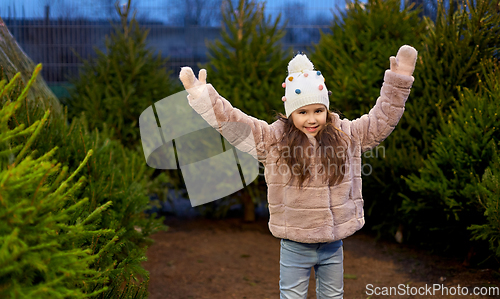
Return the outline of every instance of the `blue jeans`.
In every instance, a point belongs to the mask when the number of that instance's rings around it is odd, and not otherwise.
[[[316,289],[317,299],[335,298],[343,298],[343,253],[342,240],[329,243],[318,243],[312,244],[296,242],[286,239],[281,239],[280,262],[280,299],[305,299],[307,296],[311,267],[315,269]]]

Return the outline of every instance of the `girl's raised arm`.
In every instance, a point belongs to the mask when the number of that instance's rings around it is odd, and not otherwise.
[[[400,48],[396,57],[390,57],[390,70],[385,71],[384,82],[379,97],[376,102],[375,106],[371,109],[369,113],[353,121],[341,120],[341,127],[345,130],[350,131],[350,135],[354,137],[359,143],[362,152],[367,151],[375,147],[388,137],[398,123],[404,112],[404,106],[410,92],[414,79],[412,75],[415,67],[417,56],[417,52],[413,47],[404,45]]]
[[[272,144],[275,137],[273,128],[277,123],[270,125],[266,122],[247,115],[240,110],[232,106],[231,103],[219,95],[212,85],[206,83],[207,74],[205,69],[200,70],[198,80],[190,67],[182,67],[179,77],[188,93],[188,98],[190,106],[207,121],[209,125],[215,128],[219,133],[225,137],[227,141],[240,150],[248,153],[260,161],[264,161],[267,153],[266,145]]]

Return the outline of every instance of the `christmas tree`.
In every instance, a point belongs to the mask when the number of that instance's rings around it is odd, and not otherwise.
[[[223,24],[221,34],[221,40],[217,40],[208,44],[208,64],[203,67],[207,69],[209,81],[217,88],[218,92],[230,101],[236,107],[251,116],[271,122],[279,111],[283,111],[283,104],[281,100],[284,93],[281,84],[286,76],[286,69],[288,62],[291,58],[291,51],[283,49],[281,41],[285,33],[280,24],[280,15],[273,21],[270,16],[266,18],[264,14],[265,6],[254,1],[239,0],[237,7],[233,6],[232,1],[225,1],[222,6]]]
[[[480,1],[467,6],[457,6],[456,2],[450,1],[447,9],[440,3],[435,24],[426,18],[427,27],[429,31],[425,36],[415,72],[415,82],[401,125],[408,130],[399,130],[399,126],[391,135],[389,141],[395,144],[394,149],[388,148],[385,161],[380,161],[380,165],[386,169],[385,173],[393,173],[387,179],[406,178],[427,168],[425,161],[432,158],[438,148],[434,145],[438,137],[450,135],[445,130],[442,120],[448,121],[465,89],[472,93],[476,92],[487,79],[487,73],[483,71],[484,63],[495,57],[500,41],[500,16],[497,5],[490,1]],[[436,194],[418,190],[406,184],[401,184],[389,190],[393,197],[399,197],[395,212],[399,211],[399,221],[405,224],[406,236],[412,236],[414,241],[439,250],[451,249],[455,243],[468,235],[465,228],[475,222],[469,222],[475,218],[475,212],[452,225],[443,214],[451,215],[449,210],[436,211]],[[448,196],[443,193],[437,202],[446,202]],[[480,123],[468,122],[470,129],[474,126],[481,128]],[[483,161],[477,165],[478,169],[484,169]],[[448,173],[447,176],[450,180],[456,174]],[[477,112],[472,108],[468,117]],[[464,212],[473,206],[464,207]],[[446,173],[452,169],[443,169]],[[463,248],[463,242],[458,242]],[[428,215],[425,211],[432,211]],[[433,217],[433,213],[440,214]],[[467,179],[463,184],[471,180]]]
[[[423,30],[423,24],[418,18],[418,11],[413,11],[408,7],[400,10],[400,1],[394,0],[371,0],[366,3],[353,2],[347,10],[334,17],[333,23],[328,34],[322,33],[311,59],[315,64],[316,68],[325,74],[327,87],[332,93],[331,97],[332,105],[349,119],[355,119],[368,112],[374,104],[379,94],[383,81],[384,71],[389,68],[389,57],[395,55],[400,46],[407,44],[418,48]]]
[[[481,65],[482,61],[490,59],[495,56],[500,40],[500,15],[495,4],[489,1],[480,1],[470,6],[461,6],[457,9],[452,0],[447,9],[440,3],[435,23],[425,18],[426,32],[422,36],[422,43],[417,47],[419,54],[414,74],[415,80],[410,96],[405,106],[405,113],[396,128],[382,145],[385,151],[365,158],[364,163],[369,163],[373,170],[371,174],[364,179],[363,193],[371,195],[365,197],[365,205],[368,217],[367,224],[382,234],[393,236],[398,229],[403,233],[403,240],[421,244],[437,250],[445,250],[455,239],[447,233],[448,223],[439,217],[423,217],[421,213],[434,207],[435,194],[421,193],[411,189],[404,178],[417,173],[428,155],[432,154],[432,144],[441,129],[441,117],[447,118],[459,95],[459,90],[465,88],[476,91],[480,82],[485,80]],[[462,229],[473,223],[462,223]]]
[[[154,214],[150,215],[143,212],[151,207],[147,191],[150,185],[151,169],[146,166],[141,155],[136,151],[125,149],[118,141],[109,139],[113,135],[105,126],[102,132],[95,130],[90,133],[84,117],[73,119],[70,126],[67,125],[66,113],[61,117],[55,117],[46,121],[44,126],[38,126],[37,138],[31,137],[24,133],[12,134],[48,118],[48,114],[38,107],[32,107],[22,100],[21,95],[25,95],[24,82],[18,80],[19,76],[9,82],[11,89],[3,94],[2,104],[6,107],[18,107],[7,122],[9,141],[2,152],[7,158],[10,164],[17,165],[28,152],[32,160],[43,161],[49,157],[63,165],[64,172],[73,173],[74,179],[79,182],[79,188],[73,188],[71,196],[59,210],[44,210],[45,217],[62,213],[69,209],[70,203],[78,204],[72,212],[70,220],[87,228],[78,239],[70,239],[71,243],[65,243],[66,234],[59,233],[62,242],[78,253],[79,249],[94,254],[99,253],[98,258],[88,260],[86,274],[98,272],[99,279],[88,278],[70,289],[79,288],[81,293],[91,296],[96,291],[102,292],[98,297],[113,298],[144,298],[147,294],[148,273],[141,267],[141,262],[145,260],[146,247],[153,242],[148,236],[163,227],[160,219],[156,219]],[[28,196],[30,202],[34,195],[39,193],[45,183],[56,190],[64,176],[56,177],[57,171],[52,175],[46,170],[41,181]],[[26,177],[30,172],[26,169],[24,175],[18,179],[23,182],[32,182]],[[46,231],[40,224],[41,231],[27,237],[37,240],[37,234]],[[21,98],[16,104],[7,106],[11,98]],[[3,164],[4,169],[9,169],[8,164]],[[92,156],[88,157],[87,152],[93,152]],[[12,222],[9,216],[5,221]],[[35,168],[32,162],[29,167]],[[18,275],[28,275],[23,272]],[[49,286],[42,287],[50,290]],[[160,180],[165,179],[159,175]],[[12,283],[6,279],[6,283]],[[64,224],[69,225],[74,222]]]
[[[422,219],[417,225],[429,224],[427,219],[432,219],[432,225],[441,224],[439,235],[444,234],[448,237],[440,239],[449,246],[456,244],[467,244],[472,235],[465,229],[472,224],[485,224],[484,214],[486,209],[489,225],[484,225],[483,230],[493,232],[498,225],[494,220],[499,218],[498,199],[498,185],[495,187],[498,160],[500,139],[500,131],[498,127],[498,115],[500,115],[500,74],[497,62],[485,61],[480,64],[483,68],[481,82],[477,91],[466,88],[459,90],[460,94],[449,114],[441,117],[441,129],[432,143],[431,154],[423,161],[423,165],[418,174],[409,175],[407,182],[411,189],[425,196],[425,200],[413,201],[407,200],[403,202],[402,208],[415,214],[416,218]],[[481,235],[475,225],[476,229],[476,236],[490,237],[490,234]],[[492,234],[491,238],[498,238],[498,234]],[[436,235],[435,245],[439,242]],[[428,228],[418,227],[423,230]],[[450,239],[455,240],[451,244]]]
[[[233,106],[254,117],[270,122],[274,119],[277,112],[283,111],[283,104],[281,98],[285,94],[281,85],[286,75],[287,62],[291,59],[291,52],[283,50],[281,40],[285,33],[280,24],[280,15],[274,20],[270,17],[265,18],[265,4],[259,4],[255,1],[239,0],[237,6],[233,6],[232,1],[224,1],[222,7],[223,24],[221,33],[222,39],[208,44],[209,63],[203,67],[207,69],[208,81],[213,84],[219,93],[231,102]],[[249,221],[255,220],[254,202],[259,201],[262,188],[265,183],[260,179],[258,184],[247,185],[243,191],[239,200],[232,202],[228,201],[221,206],[225,212],[231,204],[242,202],[244,207],[244,220]]]
[[[41,119],[35,121],[28,127],[22,124],[10,130],[8,123],[20,107],[41,68],[40,64],[35,70],[32,77],[17,98],[10,98],[19,81],[20,73],[16,74],[7,85],[6,79],[0,81],[0,93],[3,105],[0,114],[0,238],[0,298],[60,298],[93,296],[106,291],[107,276],[103,275],[106,269],[99,270],[90,266],[106,254],[106,250],[116,242],[117,238],[108,239],[101,251],[94,251],[81,245],[100,236],[115,235],[115,230],[99,228],[96,221],[112,202],[108,202],[92,210],[86,216],[81,209],[88,203],[89,198],[76,197],[75,193],[81,188],[87,178],[82,175],[76,184],[72,182],[77,173],[81,172],[93,152],[89,150],[74,172],[68,174],[68,168],[52,158],[59,148],[55,147],[37,158],[29,149],[34,140],[39,139],[41,131],[48,119],[51,110],[47,110]],[[10,140],[20,136],[27,136],[27,142],[13,146]]]
[[[70,91],[70,97],[62,101],[68,108],[70,118],[85,113],[91,131],[95,128],[102,130],[105,122],[113,130],[114,134],[113,138],[120,140],[125,147],[136,149],[140,141],[140,136],[138,120],[141,113],[152,104],[180,90],[180,84],[175,84],[170,77],[171,73],[166,70],[167,59],[161,58],[161,53],[155,55],[154,50],[149,48],[146,42],[148,30],[141,29],[134,15],[130,14],[130,1],[122,8],[116,3],[116,10],[121,20],[121,24],[114,24],[114,32],[105,41],[105,52],[96,49],[97,57],[85,61],[78,77],[71,80],[74,87]]]
[[[0,254],[3,272],[0,281],[0,291],[13,298],[65,298],[69,297],[128,298],[147,298],[148,273],[141,266],[147,246],[153,242],[148,236],[164,227],[154,214],[146,214],[151,202],[147,194],[161,181],[167,181],[163,174],[151,181],[152,170],[144,163],[142,154],[123,147],[120,142],[113,139],[115,129],[103,124],[101,132],[95,128],[91,130],[85,117],[75,116],[69,123],[66,110],[59,114],[45,111],[48,106],[57,111],[57,107],[38,104],[58,100],[47,89],[39,75],[41,65],[33,72],[39,79],[29,81],[31,70],[14,75],[11,70],[21,65],[20,70],[25,70],[25,64],[33,63],[26,56],[18,55],[22,50],[16,48],[15,39],[3,39],[2,49],[9,59],[3,60],[0,75],[1,101],[3,110],[1,132],[2,181],[12,183],[5,189],[0,188],[3,206],[0,207],[0,221],[3,250]],[[17,53],[13,60],[12,48]],[[37,101],[27,100],[30,95]],[[11,234],[16,228],[17,224],[17,235]],[[71,186],[71,181],[78,182]]]

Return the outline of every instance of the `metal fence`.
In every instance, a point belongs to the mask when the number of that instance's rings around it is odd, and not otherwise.
[[[112,4],[103,0],[96,0],[88,2],[80,2],[76,7],[73,1],[54,1],[54,6],[46,5],[52,1],[31,1],[27,0],[9,4],[0,4],[0,15],[14,37],[25,52],[35,63],[44,63],[42,75],[49,85],[63,84],[71,77],[77,76],[83,59],[95,55],[95,47],[104,50],[104,37],[112,32],[111,19],[117,20],[117,14]],[[212,41],[220,37],[221,23],[220,6],[207,6],[207,3],[216,4],[218,0],[206,1],[194,0],[180,1],[142,0],[131,6],[136,10],[139,23],[143,28],[150,30],[147,41],[148,45],[169,58],[168,68],[178,70],[180,66],[188,65],[193,66],[206,62],[206,41]],[[265,11],[267,16],[274,18],[279,14],[289,22],[286,28],[286,35],[283,41],[285,47],[291,46],[295,51],[303,51],[319,40],[319,29],[327,30],[333,18],[333,14],[344,0],[334,1],[316,1],[312,7],[299,1],[291,2],[276,0],[267,2]],[[182,5],[198,5],[205,2],[203,10],[196,15],[186,13],[189,7],[172,12],[165,8]]]
[[[68,78],[77,76],[82,60],[78,57],[85,58],[95,55],[95,46],[103,51],[105,36],[113,32],[109,20],[119,21],[113,4],[116,0],[91,0],[87,1],[57,0],[19,0],[8,3],[0,2],[0,15],[11,32],[27,55],[36,63],[42,62],[44,66],[42,75],[51,86],[67,83]],[[151,48],[161,52],[163,56],[169,57],[169,69],[178,70],[180,66],[189,65],[195,67],[200,63],[206,62],[206,41],[212,41],[220,37],[221,23],[221,0],[132,0],[132,7],[136,12],[137,19],[142,27],[150,30],[147,42]],[[265,12],[268,17],[275,18],[280,14],[283,22],[287,20],[286,35],[283,40],[284,47],[292,47],[294,51],[308,51],[309,47],[320,40],[320,30],[327,31],[335,14],[344,9],[348,0],[320,0],[316,1],[294,0],[267,0]],[[426,0],[405,0],[422,3]]]

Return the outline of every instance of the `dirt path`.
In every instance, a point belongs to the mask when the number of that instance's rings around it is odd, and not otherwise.
[[[166,222],[170,227],[168,231],[154,235],[155,244],[150,247],[147,253],[148,261],[143,264],[150,273],[150,283],[149,290],[151,299],[174,299],[205,298],[209,299],[244,298],[251,299],[279,298],[279,239],[272,236],[267,227],[267,220],[263,219],[251,224],[245,224],[238,219],[220,220],[193,219],[189,220],[170,219]],[[464,268],[458,261],[441,257],[431,256],[427,253],[396,244],[384,242],[378,242],[361,231],[344,240],[344,252],[345,298],[469,298],[500,298],[500,296],[443,295],[441,290],[432,293],[433,283],[448,288],[449,293],[458,292],[458,285],[462,294],[467,286],[469,293],[473,292],[475,287],[486,287],[478,291],[489,291],[488,287],[500,287],[500,277],[497,271]],[[316,298],[314,276],[312,270],[308,298]],[[391,296],[383,296],[384,287],[393,287]],[[406,292],[424,292],[427,284],[428,291],[422,295],[411,295]]]

